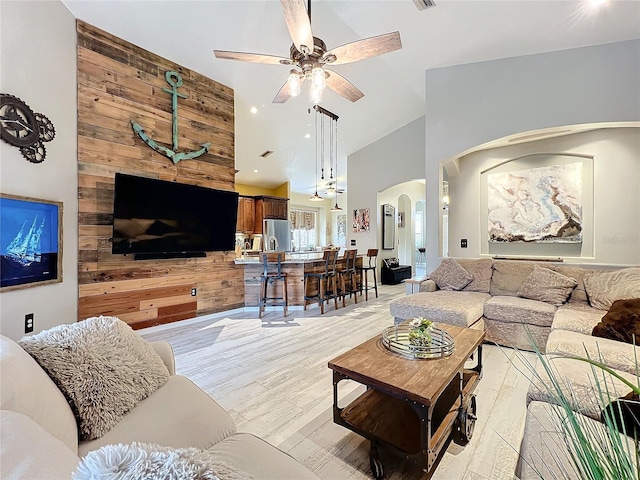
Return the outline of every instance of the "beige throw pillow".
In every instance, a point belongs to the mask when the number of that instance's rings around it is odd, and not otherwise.
[[[66,397],[77,419],[80,436],[84,441],[102,437],[142,400],[166,383],[169,378],[169,373],[160,356],[128,325],[115,317],[93,317],[77,323],[57,326],[33,336],[24,337],[18,342],[38,363],[48,374]]]
[[[609,271],[601,271],[583,276],[584,283],[589,302],[591,306],[602,310],[609,310],[614,301],[627,299],[640,298],[640,267],[631,267],[622,269]]]
[[[560,306],[565,303],[573,290],[577,285],[576,280],[546,268],[540,267],[536,267],[529,275],[518,291],[518,296],[529,299],[536,300],[551,304],[556,306]]]
[[[457,260],[460,265],[472,275],[472,281],[462,289],[466,291],[489,293],[490,289],[490,285],[493,268],[493,260],[489,258],[473,259],[465,259],[461,258]]]
[[[463,288],[473,280],[473,276],[459,264],[456,260],[449,258],[445,258],[437,268],[429,276],[430,279],[435,281],[438,286],[441,290],[460,290]]]

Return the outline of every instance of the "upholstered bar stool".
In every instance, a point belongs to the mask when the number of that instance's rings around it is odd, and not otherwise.
[[[323,270],[316,272],[308,272],[304,274],[304,310],[306,310],[310,300],[317,301],[321,310],[321,314],[324,314],[324,306],[325,302],[332,298],[334,299],[334,309],[338,308],[337,280],[336,269],[337,250],[325,250],[323,256]],[[315,294],[309,294],[309,287],[315,283]]]
[[[285,256],[284,252],[260,252],[260,259],[263,265],[263,272],[260,277],[261,281],[259,311],[259,317],[260,319],[268,301],[270,306],[283,306],[284,310],[284,316],[287,316],[288,297],[287,288],[287,273],[282,272],[282,264]],[[276,281],[282,282],[282,293],[280,296],[276,295],[277,291]],[[268,288],[271,283],[273,291],[271,297],[268,296]]]
[[[359,290],[357,278],[356,264],[357,249],[349,249],[344,252],[344,268],[337,270],[339,278],[340,291],[339,295],[341,298],[343,307],[346,306],[345,300],[347,293],[350,297],[355,296],[355,302],[357,305],[357,293]]]
[[[363,266],[357,268],[360,275],[360,295],[364,290],[366,302],[368,300],[368,291],[374,288],[376,298],[378,298],[377,277],[377,261],[378,249],[368,249],[367,255],[368,262],[366,266],[363,260]],[[370,270],[373,274],[373,279],[374,283],[373,286],[369,286],[368,279]]]

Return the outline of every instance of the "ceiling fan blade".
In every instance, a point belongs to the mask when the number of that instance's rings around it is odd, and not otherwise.
[[[289,83],[285,82],[272,101],[272,103],[285,103],[291,96],[289,92],[288,84]]]
[[[337,59],[330,64],[335,65],[344,64],[377,56],[402,48],[401,38],[399,32],[390,33],[364,39],[346,44],[335,48],[325,54],[325,57],[330,54],[334,54]]]
[[[269,55],[230,51],[214,50],[214,54],[216,58],[225,59],[236,60],[256,63],[269,64],[281,64],[290,65],[291,61],[289,58],[273,56]]]
[[[312,53],[314,49],[314,41],[311,28],[310,18],[305,6],[304,0],[281,0],[281,4],[283,9],[286,24],[291,37],[297,49],[303,53]]]
[[[361,91],[345,78],[336,72],[326,69],[325,70],[328,74],[326,81],[326,85],[340,95],[352,102],[356,102],[364,96],[364,93]]]

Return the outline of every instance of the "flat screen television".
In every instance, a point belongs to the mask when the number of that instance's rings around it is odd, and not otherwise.
[[[238,193],[117,173],[115,178],[112,254],[136,254],[136,259],[153,258],[166,258],[202,256],[209,251],[228,251],[234,249],[238,202]]]

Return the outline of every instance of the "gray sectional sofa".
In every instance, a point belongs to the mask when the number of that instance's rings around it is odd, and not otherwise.
[[[545,351],[554,319],[562,319],[563,324],[578,323],[583,316],[599,320],[606,313],[606,309],[596,308],[588,302],[584,279],[585,275],[621,269],[607,266],[577,266],[560,263],[482,258],[478,259],[458,258],[454,259],[444,259],[440,267],[430,274],[428,279],[421,283],[419,292],[394,301],[390,305],[390,312],[397,323],[410,318],[425,317],[433,320],[465,327],[483,329],[489,342],[532,351],[532,341],[541,352]],[[449,264],[455,263],[466,271],[461,272]],[[624,290],[625,286],[619,283],[614,287]]]
[[[640,357],[640,347],[635,346],[629,331],[623,332],[627,339],[612,339],[592,335],[596,326],[606,324],[616,306],[623,302],[632,304],[632,316],[636,322],[635,333],[640,329],[640,267],[582,266],[550,262],[536,262],[493,259],[460,259],[446,259],[421,285],[420,292],[391,302],[390,310],[396,321],[423,316],[435,321],[485,330],[489,342],[526,350],[538,350],[558,381],[559,388],[569,399],[568,407],[579,421],[598,435],[606,434],[602,421],[602,412],[609,403],[629,393],[630,388],[614,376],[619,376],[638,386],[637,362]],[[575,471],[563,431],[567,422],[566,413],[557,403],[547,369],[540,360],[528,374],[532,382],[527,395],[527,411],[525,428],[520,450],[520,461],[515,475],[522,480],[545,478],[580,479],[580,474]],[[605,364],[615,375],[606,373],[574,357],[595,359]],[[631,437],[621,435],[622,443],[628,445],[631,457],[638,448]],[[594,375],[608,387],[600,392]],[[594,444],[602,443],[593,438]]]

